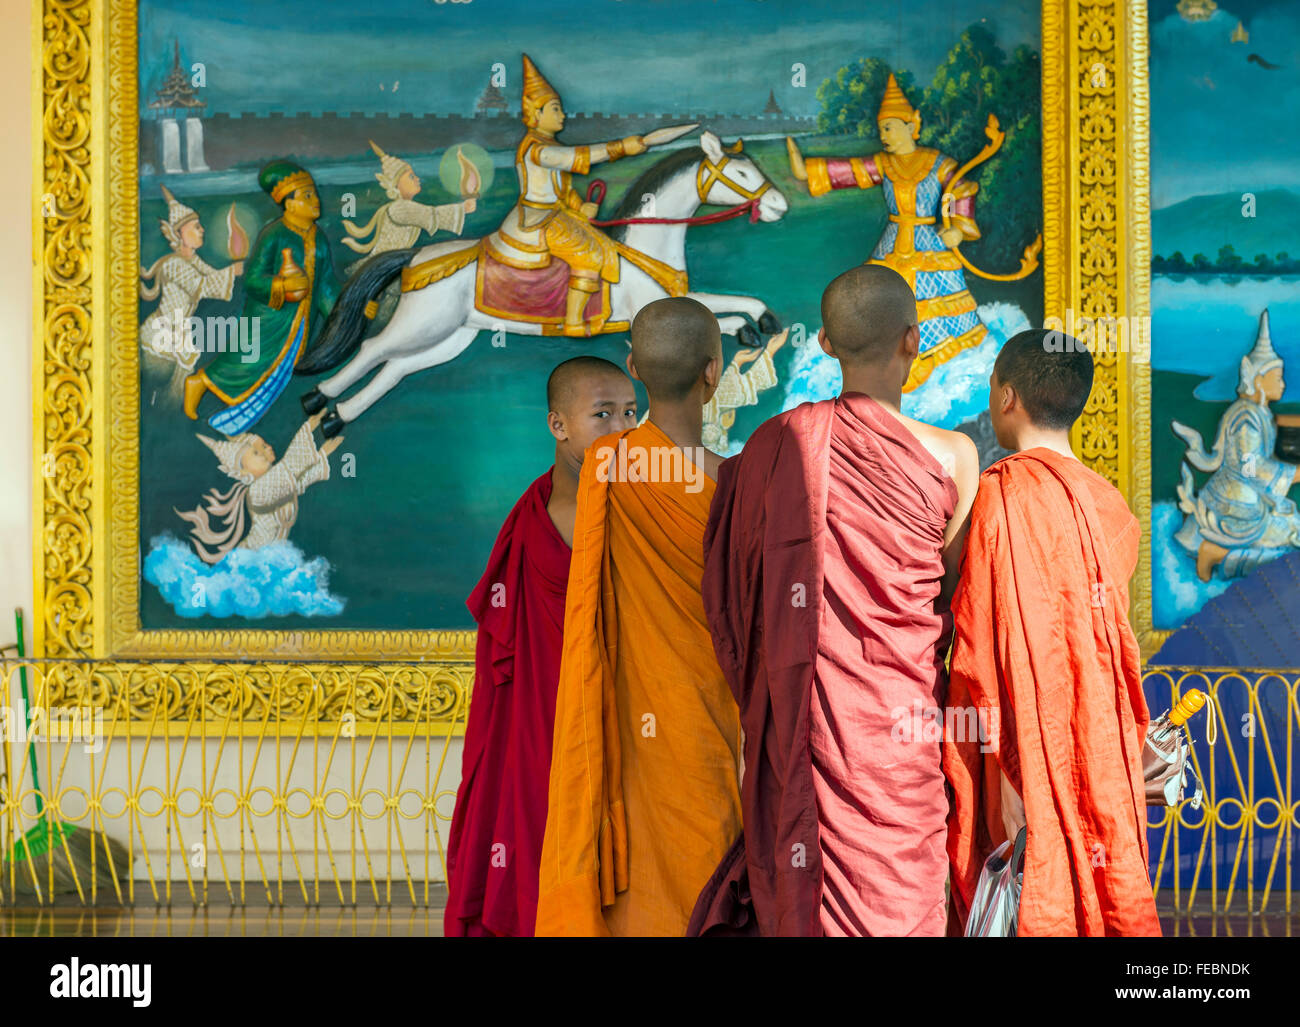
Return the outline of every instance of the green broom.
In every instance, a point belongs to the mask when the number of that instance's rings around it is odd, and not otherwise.
[[[76,893],[80,889],[85,899],[90,900],[92,876],[96,877],[98,895],[116,897],[115,872],[125,872],[129,860],[125,848],[104,833],[45,817],[34,740],[27,730],[27,754],[35,791],[37,823],[18,839],[5,855],[1,881],[7,885],[10,875],[9,864],[13,863],[14,890],[17,895],[40,897],[50,885],[49,862],[53,862],[53,892],[58,893]],[[23,611],[18,607],[15,611],[20,684],[23,699],[25,723],[30,727],[30,704],[25,663]],[[102,839],[103,853],[96,856],[92,875],[92,853],[97,838]]]

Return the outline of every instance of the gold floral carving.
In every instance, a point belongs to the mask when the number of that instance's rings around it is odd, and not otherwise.
[[[322,662],[290,664],[178,662],[132,663],[120,661],[59,660],[28,665],[32,692],[53,707],[97,708],[115,722],[184,723],[227,721],[333,725],[350,722],[361,734],[375,728],[403,733],[418,724],[463,724],[473,675],[472,665],[346,664]]]
[[[86,650],[90,643],[92,583],[92,423],[90,379],[94,339],[92,291],[91,158],[91,73],[94,54],[90,37],[92,4],[83,2],[45,3],[40,26],[39,76],[42,108],[36,174],[36,237],[41,258],[36,277],[39,296],[35,321],[39,331],[34,369],[36,463],[34,521],[37,526],[38,617],[35,627],[37,642],[49,655],[69,655]]]

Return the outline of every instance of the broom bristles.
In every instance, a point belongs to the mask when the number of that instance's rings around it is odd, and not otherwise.
[[[63,838],[69,838],[76,829],[74,825],[63,824],[55,821],[52,826],[45,820],[28,830],[11,848],[5,860],[20,860],[47,854],[52,841],[55,846],[60,846]]]
[[[50,860],[52,855],[55,893],[77,893],[79,883],[87,900],[91,892],[91,853],[93,848],[97,895],[115,899],[120,886],[128,869],[128,857],[125,847],[100,831],[93,831],[56,821],[39,823],[20,838],[9,850],[1,867],[4,884],[8,883],[10,862],[14,862],[14,890],[17,895],[32,896],[39,893],[33,882],[33,874],[42,894],[48,889]]]

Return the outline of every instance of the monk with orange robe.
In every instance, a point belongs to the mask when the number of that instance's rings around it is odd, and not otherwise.
[[[949,839],[955,919],[964,925],[984,861],[1002,841],[1028,828],[1018,935],[1161,935],[1148,870],[1142,752],[1149,717],[1141,688],[1140,650],[1128,621],[1128,582],[1138,562],[1140,527],[1117,489],[1074,457],[1068,437],[1092,390],[1093,360],[1086,347],[1060,332],[1023,332],[1005,343],[991,375],[991,414],[999,444],[1014,452],[985,471],[972,515],[961,582],[954,600],[955,629],[949,707],[979,710],[986,737],[945,740],[944,769],[954,791]]]
[[[950,620],[947,609],[978,474],[978,455],[970,438],[921,423],[900,414],[901,393],[919,350],[917,304],[904,278],[888,267],[865,264],[831,282],[822,299],[821,347],[842,364],[843,390],[839,398],[801,406],[765,422],[722,468],[706,537],[705,605],[720,662],[740,705],[744,735],[744,832],[701,895],[690,933],[786,936],[943,935],[946,923],[946,798],[938,733],[925,729],[943,703]]]
[[[704,530],[720,458],[703,447],[703,408],[717,387],[723,365],[717,318],[691,298],[667,298],[645,306],[633,321],[628,368],[649,393],[649,418],[643,426],[603,438],[589,451],[582,469],[568,595],[537,917],[537,935],[624,936],[683,936],[696,896],[741,827],[738,781],[739,733],[738,710],[715,658],[700,594]]]
[[[637,424],[637,408],[633,384],[614,363],[584,355],[559,364],[548,379],[548,425],[555,440],[555,465],[528,488],[502,526],[484,573],[467,604],[478,625],[475,681],[464,741],[463,774],[456,801],[448,844],[449,898],[444,921],[445,936],[532,936],[536,912],[538,871],[546,811],[551,748],[578,480],[585,450],[599,436]]]

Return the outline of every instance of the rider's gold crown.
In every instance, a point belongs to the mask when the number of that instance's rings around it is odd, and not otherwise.
[[[523,78],[522,119],[530,128],[535,126],[542,107],[551,99],[559,100],[559,95],[536,67],[526,53],[522,56],[523,70]]]

